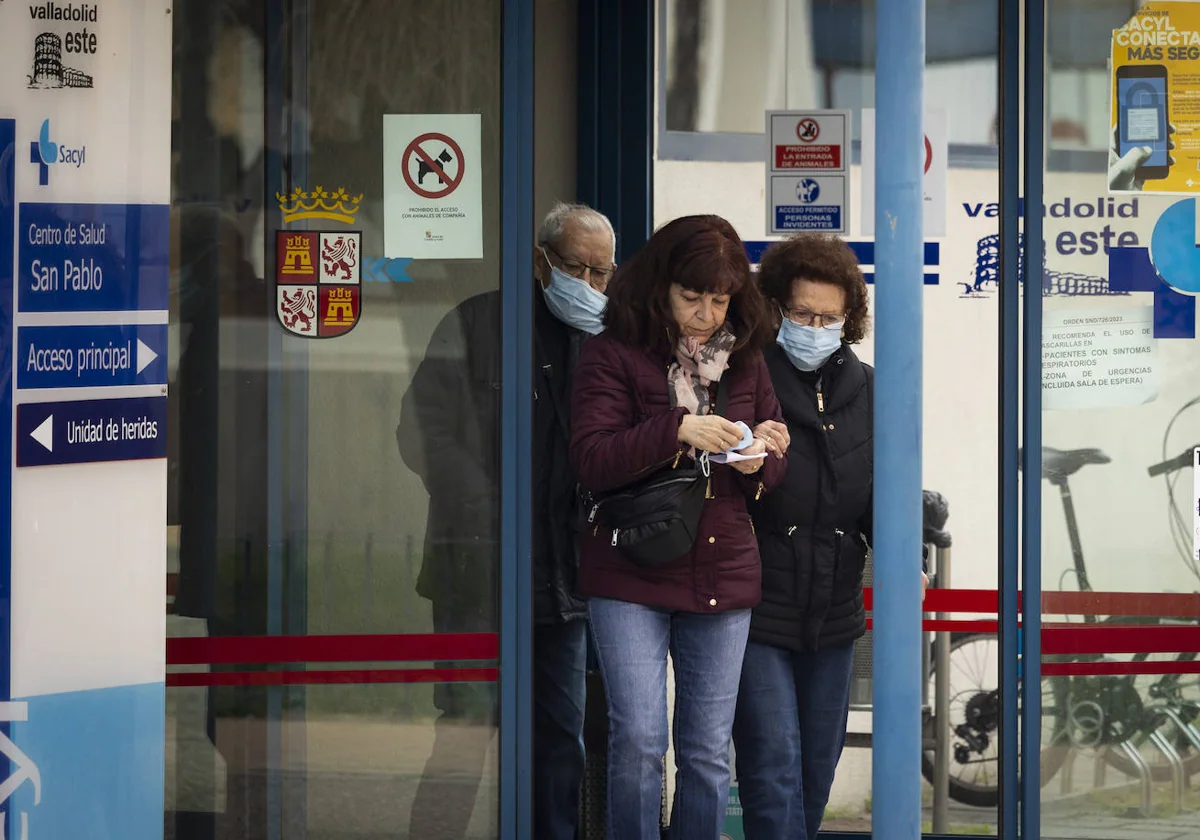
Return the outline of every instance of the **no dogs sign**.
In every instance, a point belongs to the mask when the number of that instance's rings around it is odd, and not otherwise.
[[[415,259],[477,259],[483,257],[482,234],[481,123],[479,114],[452,115],[384,115],[385,250],[387,258],[407,257]]]

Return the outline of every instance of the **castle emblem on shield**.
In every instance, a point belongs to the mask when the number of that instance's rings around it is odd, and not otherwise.
[[[333,338],[347,333],[358,323],[361,313],[361,232],[330,232],[281,230],[277,234],[276,309],[277,318],[286,331],[294,335],[309,338]]]

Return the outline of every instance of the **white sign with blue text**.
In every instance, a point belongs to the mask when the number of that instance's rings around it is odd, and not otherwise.
[[[3,0],[0,4],[0,332],[9,370],[0,380],[0,839],[13,840],[90,837],[150,838],[162,835],[165,710],[166,423],[171,210],[172,14],[170,3],[142,1]]]

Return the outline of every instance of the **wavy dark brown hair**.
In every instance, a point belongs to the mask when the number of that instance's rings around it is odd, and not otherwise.
[[[623,343],[655,352],[668,358],[673,354],[681,333],[671,313],[669,294],[672,283],[697,293],[730,294],[726,323],[737,338],[729,362],[735,368],[754,360],[771,335],[770,317],[760,290],[753,280],[744,244],[730,223],[717,215],[696,215],[678,218],[655,231],[643,249],[620,267],[607,289],[608,301],[605,316],[606,331]]]
[[[869,323],[867,286],[858,265],[857,257],[849,246],[837,236],[813,233],[804,233],[772,245],[765,251],[760,261],[758,284],[769,304],[777,327],[781,316],[779,310],[790,305],[794,281],[800,279],[833,284],[843,288],[846,300],[846,320],[842,335],[844,341],[849,344],[859,343],[866,335]]]

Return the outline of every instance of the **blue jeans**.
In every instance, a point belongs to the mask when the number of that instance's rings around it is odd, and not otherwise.
[[[676,688],[674,729],[677,776],[669,836],[674,840],[719,840],[726,811],[730,781],[729,748],[741,668],[749,629],[750,611],[739,610],[716,614],[672,613],[622,601],[594,598],[589,601],[589,615],[610,715],[606,825],[610,840],[658,840],[662,785],[662,764],[668,745],[666,686],[668,649],[674,665]]]
[[[747,840],[816,840],[845,740],[853,659],[853,644],[799,654],[773,646],[749,643],[745,654],[733,733],[740,801],[742,805],[744,833]]]
[[[533,836],[537,840],[575,840],[585,762],[583,734],[586,681],[587,622],[580,619],[560,624],[540,625],[535,628],[534,649],[534,708],[533,713],[534,747],[533,780],[534,785]]]

